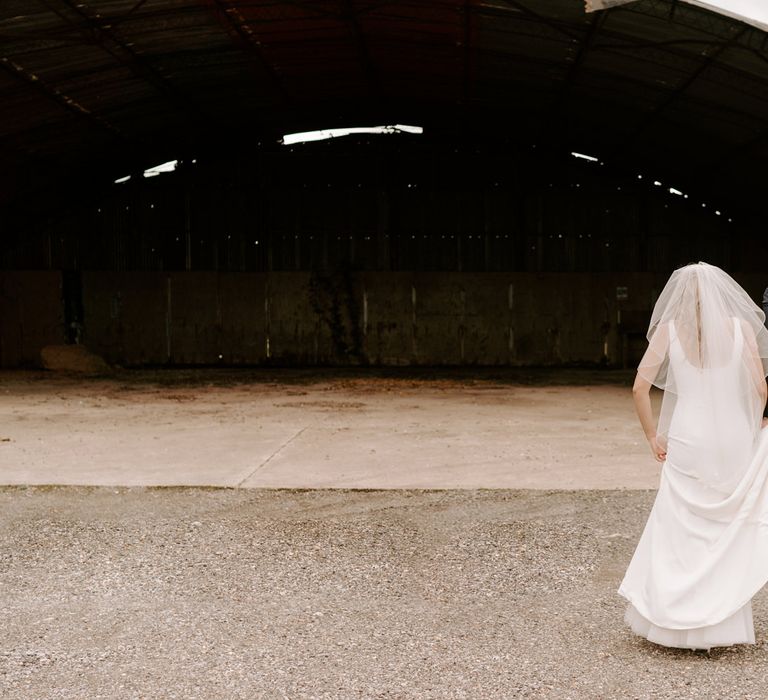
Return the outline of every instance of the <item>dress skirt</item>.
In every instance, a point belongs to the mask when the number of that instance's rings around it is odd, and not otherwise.
[[[716,646],[728,646],[736,644],[755,644],[752,610],[751,600],[732,615],[719,623],[702,627],[686,629],[671,629],[657,626],[641,615],[632,603],[628,603],[624,616],[624,620],[634,633],[645,638],[654,643],[667,647],[708,650]]]
[[[672,459],[674,443],[662,468],[659,489],[645,528],[618,591],[627,601],[624,620],[634,633],[666,647],[701,649],[739,644],[755,644],[751,601],[768,580],[768,432],[767,428],[761,431],[756,448],[745,472],[729,494],[721,495],[682,471]]]

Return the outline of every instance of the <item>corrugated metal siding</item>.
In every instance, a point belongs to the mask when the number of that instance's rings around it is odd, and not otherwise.
[[[750,239],[763,233],[752,221],[721,204],[692,192],[687,200],[652,184],[652,175],[639,182],[633,171],[619,172],[569,157],[534,159],[531,153],[502,157],[467,149],[449,155],[439,149],[413,146],[387,150],[381,141],[377,146],[363,143],[257,153],[250,159],[225,161],[203,159],[168,174],[112,186],[101,200],[87,197],[56,218],[40,222],[33,212],[6,231],[0,266],[9,269],[294,271],[301,270],[538,271],[668,271],[693,259],[704,259],[736,271],[758,264],[749,254]]]

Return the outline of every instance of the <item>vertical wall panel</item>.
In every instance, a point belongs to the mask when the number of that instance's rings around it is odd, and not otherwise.
[[[267,286],[268,292],[270,360],[283,364],[323,364],[334,361],[334,347],[332,330],[335,304],[333,292],[327,292],[323,289],[313,291],[310,285],[310,274],[302,272],[296,273],[270,273]],[[343,326],[336,331],[342,343],[345,335]]]
[[[221,319],[218,276],[215,272],[178,272],[170,273],[170,314],[171,362],[175,364],[216,364],[220,362],[221,346]]]
[[[82,273],[84,335],[82,342],[94,352],[102,356],[109,362],[128,365],[161,364],[169,361],[168,349],[169,345],[167,308],[168,290],[168,275],[157,272],[103,272],[91,271]]]
[[[220,350],[223,364],[260,364],[266,359],[266,327],[265,294],[267,277],[266,273],[220,273],[219,278],[219,300],[221,312]]]
[[[509,319],[508,296],[509,285],[513,283],[514,277],[508,274],[492,274],[476,273],[464,276],[464,280],[458,280],[464,291],[465,297],[462,324],[464,330],[460,332],[460,342],[463,342],[461,361],[470,364],[504,365],[509,362]]]
[[[418,364],[436,364],[435,358],[439,356],[444,358],[444,363],[453,365],[461,363],[461,334],[465,294],[462,275],[454,273],[414,273],[414,286],[416,293],[415,315],[416,321],[416,351],[414,360]]]
[[[64,324],[61,279],[61,273],[57,271],[0,271],[0,367],[39,366],[41,347],[52,344],[64,343]]]
[[[412,289],[414,282],[414,274],[405,272],[390,272],[374,273],[368,272],[363,275],[365,291],[364,310],[367,322],[364,337],[366,355],[371,363],[385,365],[397,365],[410,364],[414,355]]]

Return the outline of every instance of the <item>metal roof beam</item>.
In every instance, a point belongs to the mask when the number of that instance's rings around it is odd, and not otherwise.
[[[93,112],[73,98],[49,84],[37,75],[27,70],[17,62],[7,57],[0,57],[0,65],[16,78],[47,98],[55,102],[61,107],[71,113],[88,120],[102,129],[123,139],[128,140],[126,136],[115,126],[105,119]]]
[[[743,51],[753,55],[762,61],[768,64],[768,57],[759,50],[741,43],[734,43],[728,40],[720,41],[714,41],[703,39],[689,39],[667,40],[656,42],[636,42],[631,38],[615,32],[604,31],[602,35],[617,40],[624,40],[624,43],[595,43],[592,47],[592,51],[636,51],[644,49],[660,49],[670,56],[680,59],[689,60],[693,57],[688,53],[674,49],[678,46],[701,46]],[[730,64],[719,64],[718,69],[736,76],[768,85],[768,78],[757,74],[748,72]]]
[[[562,35],[566,36],[572,40],[577,41],[581,38],[580,35],[563,27],[561,23],[541,15],[537,13],[522,3],[517,0],[501,0],[506,4],[525,14],[528,18],[532,19],[549,27]]]
[[[737,25],[738,21],[719,13],[690,3],[679,4],[675,1],[675,6],[670,7],[670,0],[644,0],[642,2],[625,5],[615,8],[615,12],[630,13],[641,16],[652,17],[662,21],[670,21],[670,13],[674,18],[675,23],[683,27],[700,31],[722,38],[724,30],[729,31]],[[743,25],[747,30],[754,34],[762,35],[764,32],[758,28],[750,25]]]
[[[65,22],[82,33],[91,41],[100,47],[119,63],[129,69],[135,75],[151,86],[187,116],[191,113],[197,113],[198,117],[202,116],[201,109],[171,84],[152,66],[111,30],[111,24],[108,19],[91,13],[84,1],[58,0],[58,4],[63,4],[70,12],[85,22],[84,26],[72,20],[71,15],[60,11],[51,0],[40,0],[43,4]],[[137,10],[141,3],[134,5],[131,11]]]
[[[224,29],[249,56],[261,74],[267,76],[271,89],[278,94],[285,104],[291,104],[293,100],[284,87],[280,77],[272,65],[265,57],[261,49],[261,45],[249,23],[242,15],[237,8],[227,4],[222,0],[208,0],[208,3],[217,19]]]
[[[554,129],[559,116],[562,112],[588,53],[610,10],[606,9],[596,11],[585,33],[561,87],[547,112],[547,116],[541,120],[535,142],[541,142],[545,137],[545,133]]]
[[[559,108],[566,99],[575,82],[588,53],[610,10],[601,10],[596,12],[593,18],[574,59],[569,69],[556,103],[555,108]]]
[[[737,42],[739,38],[747,32],[748,28],[744,27],[730,38],[727,42],[718,44],[713,52],[708,54],[705,58],[689,77],[684,80],[662,100],[656,106],[650,113],[646,115],[627,141],[624,146],[638,138],[662,113],[683,96],[686,91],[695,83],[697,79],[711,67],[722,53]]]

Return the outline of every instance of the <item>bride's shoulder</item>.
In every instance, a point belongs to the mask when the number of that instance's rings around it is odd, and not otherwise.
[[[738,321],[738,325],[744,336],[746,339],[754,341],[756,340],[756,335],[755,330],[753,326],[747,319],[743,318],[737,318],[734,320]]]
[[[658,322],[654,330],[650,340],[651,345],[658,347],[669,345],[670,337],[673,332],[673,325],[672,319]]]

